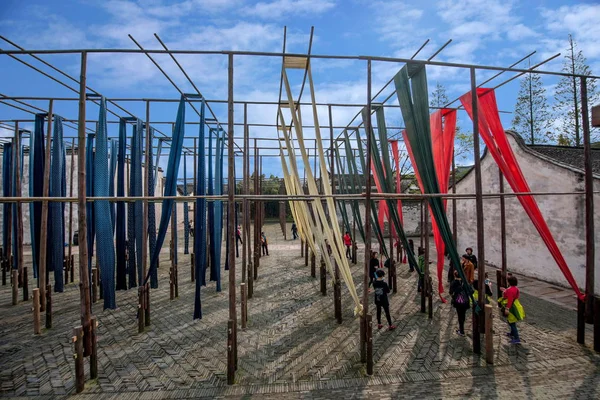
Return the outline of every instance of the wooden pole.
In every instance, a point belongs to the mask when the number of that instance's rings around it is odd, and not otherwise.
[[[23,265],[22,286],[23,301],[27,301],[29,300],[28,279],[28,267]]]
[[[246,283],[241,283],[240,287],[241,295],[241,324],[243,330],[247,327],[247,288]]]
[[[500,279],[497,279],[497,296],[501,297],[500,287],[506,287],[507,263],[506,233],[506,220],[505,197],[500,195],[500,208],[501,230],[501,264]],[[504,193],[504,178],[502,173],[499,169],[499,184],[500,194]]]
[[[75,369],[76,393],[81,393],[84,389],[85,385],[84,364],[84,335],[82,326],[79,326],[75,328],[74,327],[72,341],[74,345],[74,353],[73,355],[75,363]]]
[[[74,277],[74,264],[73,262],[74,258],[72,255],[73,235],[72,231],[73,225],[73,204],[71,201],[69,204],[69,217],[68,240],[68,260],[70,275],[70,282],[73,283]],[[71,155],[70,178],[70,182],[69,195],[72,199],[73,195],[74,160],[75,144],[75,138],[73,138],[71,145]]]
[[[593,347],[596,352],[600,352],[600,298],[595,296],[594,313],[594,317],[593,340]]]
[[[97,301],[98,297],[98,271],[96,267],[92,268],[92,302],[94,305]]]
[[[494,340],[493,331],[493,311],[492,313],[493,307],[489,304],[485,304],[485,330],[486,352],[486,361],[489,365],[494,363],[494,357],[493,338]]]
[[[366,345],[367,361],[366,359],[367,367],[367,375],[373,375],[373,366],[374,368],[373,359],[373,347],[372,324],[372,315],[367,313],[366,318],[366,341],[367,341]]]
[[[40,250],[38,266],[39,266],[38,275],[38,286],[40,290],[41,305],[40,308],[42,312],[46,310],[46,295],[45,295],[47,272],[47,243],[48,221],[48,202],[42,200],[40,224]],[[48,117],[46,137],[45,160],[44,170],[43,193],[43,197],[48,197],[49,193],[51,150],[51,138],[53,114],[53,100],[49,100]],[[83,93],[85,102],[85,86]]]
[[[232,330],[233,330],[232,350],[233,372],[237,369],[237,321],[236,298],[236,262],[235,251],[237,239],[236,237],[235,214],[235,153],[233,150],[235,145],[234,138],[234,60],[233,53],[228,54],[228,204],[227,202],[229,216],[228,225],[229,237],[225,240],[229,241],[228,257],[229,261],[229,272],[228,276],[229,280],[229,320],[233,322]],[[234,374],[231,378],[231,385],[235,380]],[[227,368],[229,373],[231,368]],[[230,379],[228,375],[228,383]]]
[[[308,241],[307,239],[304,243],[304,252],[305,262],[305,266],[308,266],[309,264],[309,248]],[[313,276],[314,278],[314,275],[310,275]],[[308,232],[307,235],[309,234]]]
[[[145,299],[145,286],[143,285],[138,287],[138,333],[143,333],[145,329],[145,305],[144,307]]]
[[[316,258],[315,254],[311,251],[310,259],[311,271],[311,276],[312,278],[316,278]]]
[[[357,250],[358,248],[356,234],[356,221],[354,217],[353,218],[353,225],[352,244],[352,262],[355,266],[357,263]]]
[[[588,99],[587,78],[582,76],[581,81],[582,126],[584,146],[585,194],[585,216],[586,256],[586,279],[585,284],[586,306],[586,323],[594,323],[595,272],[595,242],[594,219],[593,175],[592,162],[589,115],[588,112]]]
[[[322,255],[320,262],[320,287],[322,295],[325,296],[327,295],[327,289],[326,272],[325,261]]]
[[[340,276],[339,265],[334,260],[334,275],[335,279],[334,290],[334,307],[335,317],[338,323],[338,324],[342,324],[343,320],[342,315],[341,292],[341,287]]]
[[[474,144],[474,159],[475,181],[476,203],[476,215],[477,245],[479,261],[478,266],[478,276],[479,286],[478,291],[480,294],[478,301],[480,310],[484,310],[485,290],[484,286],[485,266],[484,229],[483,214],[483,207],[480,154],[479,123],[478,108],[478,102],[476,78],[476,72],[475,68],[470,68],[472,103],[473,136]],[[477,307],[473,307],[473,353],[480,354],[481,350],[480,329],[479,322],[482,318],[476,312]]]
[[[53,285],[49,284],[46,287],[46,292],[45,290],[46,298],[46,316],[45,325],[46,329],[51,329],[52,327],[52,286]]]
[[[364,124],[367,138],[366,141],[366,169],[365,210],[366,216],[364,224],[365,238],[364,262],[363,267],[363,290],[362,303],[363,309],[361,321],[361,362],[369,362],[373,358],[368,356],[367,345],[368,336],[367,317],[369,308],[368,305],[368,292],[370,268],[371,236],[371,220],[368,216],[368,211],[371,204],[371,194],[372,176],[371,172],[372,162],[371,157],[373,145],[371,141],[371,80],[372,76],[371,71],[371,59],[367,60],[367,96],[366,117]]]
[[[424,267],[423,276],[419,279],[422,279],[421,292],[421,312],[424,313],[426,312],[426,302],[428,298],[428,287],[430,274],[429,269],[429,214],[428,203],[423,199],[421,203],[422,217],[422,228],[421,233],[422,247],[424,251]]]
[[[254,200],[254,205],[254,271],[253,273],[255,281],[258,277],[258,270],[260,255],[260,232],[259,201]],[[257,139],[254,139],[254,194],[257,195],[259,194],[259,158],[258,154],[259,154],[257,143]]]
[[[197,195],[196,191],[197,185],[197,150],[197,139],[198,138],[194,137],[193,160],[193,191],[194,195]],[[193,240],[193,244],[192,249],[195,249],[196,237],[196,233],[198,232],[195,218],[196,212],[195,213],[196,208],[195,201],[194,204],[194,211],[191,215],[193,222],[194,231]],[[195,282],[195,250],[192,250],[190,258],[191,258],[191,282]]]
[[[40,297],[39,288],[34,288],[33,291],[33,308],[34,330],[34,334],[40,334],[41,332],[40,309]]]
[[[581,344],[585,344],[585,302],[578,298],[577,301],[577,343]]]
[[[90,378],[95,380],[98,376],[98,370],[97,347],[97,320],[95,316],[92,316],[90,322],[92,349],[90,356]]]
[[[24,272],[23,239],[23,216],[22,203],[18,202],[16,204],[16,246],[17,256],[18,286],[25,286]],[[21,197],[21,156],[20,152],[21,142],[21,134],[19,129],[18,120],[15,124],[15,155],[14,159],[15,171],[15,197]]]
[[[227,381],[228,385],[233,385],[235,382],[235,369],[234,348],[233,350],[234,342],[234,332],[233,334],[234,326],[234,320],[228,320],[227,343]]]
[[[18,270],[16,269],[12,269],[12,305],[17,305],[18,303]]]

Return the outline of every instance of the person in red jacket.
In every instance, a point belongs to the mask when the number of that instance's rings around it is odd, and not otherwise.
[[[346,256],[347,258],[351,258],[351,253],[352,239],[349,232],[347,230],[343,238],[344,244],[346,247]]]

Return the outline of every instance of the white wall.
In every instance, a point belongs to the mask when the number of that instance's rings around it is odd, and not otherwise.
[[[568,284],[537,231],[516,197],[506,197],[506,236],[508,269],[517,273],[565,286]],[[581,288],[585,288],[585,196],[571,196],[535,196],[540,209],[574,277]],[[523,150],[512,136],[507,135],[514,152],[532,192],[577,192],[584,191],[583,174],[574,171],[541,159]],[[500,223],[500,199],[484,199],[483,204],[484,209],[485,255],[486,261],[497,266],[501,266]],[[476,223],[475,200],[462,200],[457,200],[458,246],[460,250],[470,246],[476,249]],[[499,175],[498,168],[491,155],[487,154],[481,162],[483,193],[499,193]],[[594,195],[596,243],[595,254],[596,271],[595,282],[596,293],[600,293],[600,250],[599,246],[600,222],[600,195]],[[457,193],[475,193],[475,174],[472,170],[466,177],[457,184]],[[447,215],[452,224],[452,202],[449,200]],[[600,179],[594,179],[594,191],[600,190]],[[512,192],[508,183],[504,180],[505,192]]]

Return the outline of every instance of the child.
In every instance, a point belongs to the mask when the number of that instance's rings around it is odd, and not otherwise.
[[[266,256],[270,255],[269,254],[268,249],[268,244],[266,236],[264,232],[261,232],[261,237],[262,255],[264,256],[266,252]]]
[[[466,312],[470,307],[470,302],[464,286],[464,284],[457,271],[455,269],[454,274],[454,279],[451,284],[449,292],[452,297],[451,303],[455,308],[458,316],[459,328],[456,332],[459,336],[465,336],[464,325],[466,317]]]
[[[344,244],[346,247],[346,256],[347,258],[351,258],[351,253],[352,239],[349,232],[347,230],[344,236],[343,235],[343,240]]]
[[[517,322],[522,320],[525,316],[524,310],[519,300],[520,294],[518,287],[517,289],[518,282],[517,278],[511,275],[507,279],[509,287],[503,290],[503,296],[497,301],[502,308],[504,314],[507,318],[508,323],[510,327],[510,332],[506,334],[511,339],[510,344],[519,344],[521,343],[518,330],[516,324]]]
[[[298,235],[297,234],[297,227],[295,223],[296,222],[292,223],[291,229],[293,236],[293,240],[297,239]]]
[[[376,280],[374,281],[373,285],[375,289],[374,294],[374,298],[377,311],[378,330],[383,328],[381,321],[381,315],[382,307],[385,312],[386,317],[388,324],[388,330],[394,330],[396,327],[392,323],[389,308],[389,301],[387,295],[390,291],[388,284],[384,280],[385,272],[379,268],[375,273]]]

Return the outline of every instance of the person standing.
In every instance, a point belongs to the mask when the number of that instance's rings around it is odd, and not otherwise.
[[[509,287],[503,290],[503,296],[497,300],[499,304],[502,308],[510,328],[510,332],[506,334],[511,339],[510,344],[520,344],[521,342],[517,326],[517,322],[523,320],[525,317],[525,313],[519,299],[520,295],[518,287],[518,281],[516,277],[511,275],[507,279]]]
[[[263,257],[264,255],[268,256],[269,255],[268,248],[268,242],[266,236],[264,232],[261,232],[261,241],[262,253]]]
[[[346,246],[346,256],[347,258],[351,258],[352,257],[351,253],[352,239],[349,232],[347,230],[343,238],[344,245]]]
[[[293,240],[297,239],[298,235],[297,236],[297,231],[298,231],[295,223],[296,222],[292,223],[291,230],[293,236]]]
[[[377,252],[372,250],[371,254],[370,265],[370,270],[369,277],[370,279],[369,284],[369,288],[374,281],[376,272],[379,268],[379,261],[377,257]]]
[[[377,311],[378,330],[383,328],[381,321],[381,314],[382,308],[385,312],[386,317],[388,324],[388,330],[394,330],[396,327],[392,323],[392,321],[389,309],[389,302],[388,295],[390,291],[388,284],[384,280],[385,272],[380,269],[375,272],[375,277],[376,279],[373,284],[374,288],[374,299]]]
[[[478,262],[477,258],[473,253],[473,249],[470,247],[469,247],[465,249],[466,253],[464,256],[473,264],[474,271],[475,270],[477,270],[478,266]]]
[[[463,269],[467,283],[472,284],[474,280],[475,276],[474,270],[475,271],[473,263],[467,258],[467,255],[463,255],[461,262],[461,265]]]
[[[465,284],[460,277],[457,270],[454,273],[454,279],[451,284],[449,292],[452,297],[451,303],[456,310],[459,324],[459,329],[455,332],[460,336],[465,336],[464,325],[467,311],[470,307],[469,299],[465,288]]]
[[[241,232],[241,226],[239,225],[237,226],[236,235],[236,243],[238,243],[243,244]]]

